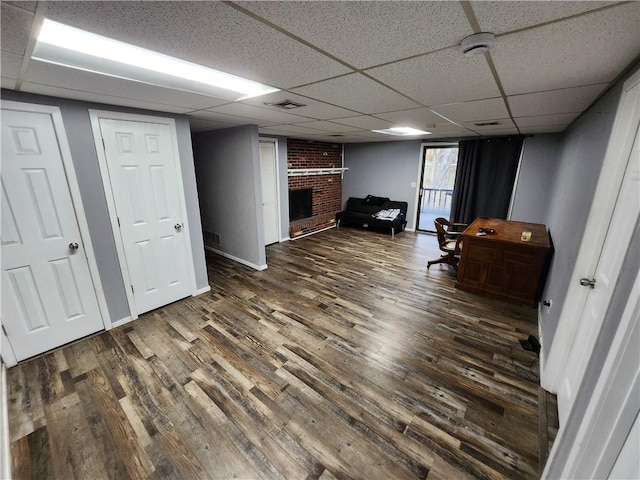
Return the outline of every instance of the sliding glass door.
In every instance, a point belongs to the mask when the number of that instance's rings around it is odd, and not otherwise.
[[[432,232],[435,231],[434,224],[434,219],[440,217],[449,218],[458,157],[458,148],[456,143],[451,145],[434,147],[430,146],[424,146],[419,198],[419,204],[417,223],[417,230]]]

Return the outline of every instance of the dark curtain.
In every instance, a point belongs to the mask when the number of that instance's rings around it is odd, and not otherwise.
[[[452,222],[470,223],[478,216],[505,219],[507,214],[523,142],[523,136],[461,141],[459,145],[458,161],[452,201],[451,218]]]

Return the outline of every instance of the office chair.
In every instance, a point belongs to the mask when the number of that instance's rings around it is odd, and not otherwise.
[[[437,236],[438,240],[439,248],[444,253],[439,259],[428,261],[427,265],[427,269],[434,264],[443,263],[452,266],[457,272],[462,246],[462,232],[468,225],[459,223],[452,223],[442,217],[437,217],[434,221]]]

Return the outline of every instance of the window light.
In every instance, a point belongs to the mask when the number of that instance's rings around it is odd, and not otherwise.
[[[420,130],[410,127],[395,127],[391,128],[378,130],[371,130],[374,132],[391,135],[402,136],[413,136],[418,135],[431,134],[431,132],[424,131]]]
[[[219,98],[232,101],[240,100],[279,91],[278,89],[230,74],[162,54],[45,19],[35,46],[32,59],[91,72]]]

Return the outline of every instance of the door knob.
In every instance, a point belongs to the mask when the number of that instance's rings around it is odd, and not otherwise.
[[[180,224],[175,224],[174,227],[177,231],[180,231],[182,229],[182,225]]]
[[[595,279],[583,278],[581,279],[580,280],[580,285],[583,286],[587,286],[591,288],[592,290],[595,286],[596,281]]]
[[[69,250],[73,251],[78,250],[79,246],[80,245],[76,242],[71,242],[68,247],[69,249]]]

